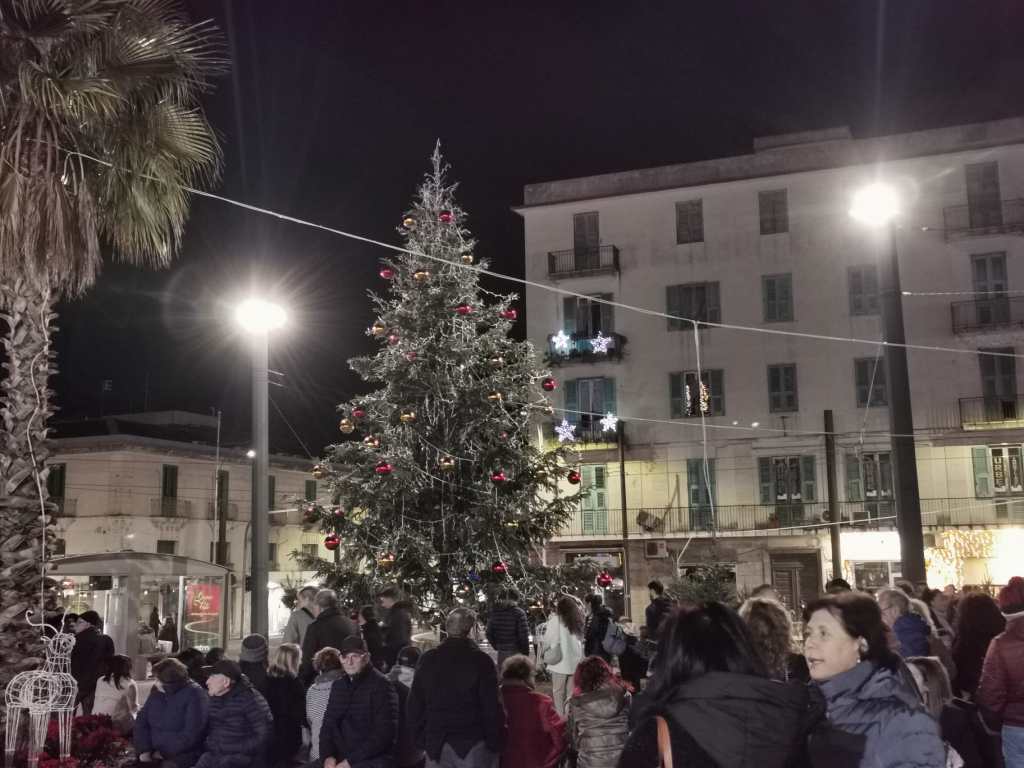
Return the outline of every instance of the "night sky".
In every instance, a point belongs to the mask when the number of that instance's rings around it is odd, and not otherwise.
[[[208,114],[224,140],[226,163],[219,194],[389,242],[440,137],[482,255],[499,271],[522,275],[522,221],[509,208],[521,202],[524,183],[747,153],[755,136],[848,124],[857,137],[1024,115],[1024,2],[1014,0],[898,0],[880,10],[877,0],[582,1],[507,2],[296,0],[188,0],[194,19],[214,17],[232,46],[233,71],[207,100]],[[196,198],[183,251],[173,269],[153,274],[111,265],[86,297],[62,306],[57,346],[62,372],[55,382],[62,419],[148,409],[223,410],[229,442],[248,441],[249,371],[245,349],[230,325],[230,302],[254,285],[266,286],[288,301],[291,325],[273,344],[270,367],[283,373],[283,387],[271,387],[272,449],[303,454],[277,408],[314,453],[337,435],[335,405],[361,390],[346,361],[373,348],[363,333],[372,320],[365,291],[382,286],[376,272],[380,249]],[[103,380],[112,380],[112,391],[101,394]]]

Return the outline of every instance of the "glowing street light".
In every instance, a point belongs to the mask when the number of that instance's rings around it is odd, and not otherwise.
[[[874,182],[863,187],[854,194],[849,212],[850,216],[861,223],[873,227],[880,227],[888,224],[901,214],[899,195],[895,188],[885,182]]]
[[[283,327],[287,321],[286,311],[278,304],[259,298],[249,298],[238,305],[235,312],[235,318],[240,327],[251,333],[266,333]]]

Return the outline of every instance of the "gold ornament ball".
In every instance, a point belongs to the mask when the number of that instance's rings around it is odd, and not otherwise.
[[[384,323],[380,321],[376,321],[371,327],[371,331],[374,336],[380,336],[384,334],[387,329]]]
[[[454,458],[450,457],[442,457],[439,463],[439,468],[443,471],[448,472],[453,471],[456,467],[456,463]]]
[[[350,418],[346,417],[340,420],[339,425],[339,430],[345,434],[349,434],[353,432],[355,428],[354,422]]]
[[[364,445],[376,448],[380,446],[380,442],[379,438],[373,435],[367,435],[363,440]]]
[[[321,465],[317,464],[312,468],[311,473],[314,479],[322,479],[325,475],[324,469]]]
[[[474,262],[474,258],[471,253],[467,253],[462,255],[461,259],[463,263],[469,265]]]
[[[406,229],[411,230],[415,228],[416,222],[414,218],[410,216],[406,216],[403,220],[402,224]]]
[[[502,401],[503,397],[501,393],[497,391],[491,391],[487,396],[488,401],[493,402],[498,402]]]
[[[407,424],[415,421],[417,417],[415,411],[411,410],[406,410],[401,413],[400,417],[400,421]]]
[[[418,270],[414,272],[413,277],[414,280],[421,283],[428,281],[430,278],[430,272],[427,270]]]
[[[497,368],[502,368],[505,364],[505,359],[500,356],[495,356],[490,358],[489,362],[492,367]]]

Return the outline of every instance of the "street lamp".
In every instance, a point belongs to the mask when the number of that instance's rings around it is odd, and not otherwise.
[[[895,223],[900,214],[900,195],[894,187],[882,182],[874,182],[863,187],[854,194],[849,212],[852,218],[870,227],[888,229],[888,258],[879,258],[879,285],[885,345],[885,367],[894,473],[895,495],[902,564],[902,577],[916,584],[924,582],[926,578],[915,443],[905,336]]]
[[[237,306],[235,313],[236,323],[251,336],[252,394],[253,483],[251,570],[252,577],[251,608],[251,632],[267,637],[268,632],[268,581],[269,573],[268,560],[269,495],[268,378],[269,333],[283,326],[287,320],[285,311],[281,306],[260,298],[249,298]]]

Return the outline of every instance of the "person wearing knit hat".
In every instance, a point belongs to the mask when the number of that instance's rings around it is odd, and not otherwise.
[[[1016,575],[1001,589],[998,596],[999,607],[1006,619],[1006,629],[991,641],[985,658],[976,700],[989,727],[1001,727],[1004,762],[1007,768],[1024,768],[1024,578]]]
[[[249,634],[242,640],[238,664],[242,673],[246,675],[251,683],[262,695],[266,696],[268,657],[268,644],[266,638],[259,634]]]
[[[177,659],[165,658],[152,667],[157,681],[134,721],[133,739],[136,752],[142,765],[174,764],[180,768],[191,768],[198,760],[203,750],[203,736],[207,728],[209,708],[209,698],[202,688],[189,678],[187,667]]]
[[[209,721],[203,752],[195,768],[265,768],[272,722],[270,708],[261,693],[254,688],[243,672],[242,664],[223,659],[212,665],[207,683],[209,695]]]

